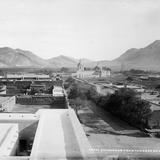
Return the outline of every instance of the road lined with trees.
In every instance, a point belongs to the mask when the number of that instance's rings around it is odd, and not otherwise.
[[[69,101],[71,102],[71,106],[74,106],[75,110],[78,115],[78,108],[82,107],[84,104],[83,105],[83,100],[88,100],[94,102],[97,106],[102,108],[107,111],[108,111],[119,118],[134,126],[141,128],[141,129],[148,128],[147,123],[147,119],[149,115],[150,117],[151,112],[149,103],[137,97],[136,92],[130,89],[126,88],[122,88],[117,91],[113,94],[105,96],[99,95],[94,87],[89,85],[82,82],[78,82],[71,77],[69,77],[66,81],[65,88],[67,89]],[[74,104],[79,104],[77,105],[72,105]]]

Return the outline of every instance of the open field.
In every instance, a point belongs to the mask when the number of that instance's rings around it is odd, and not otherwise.
[[[153,154],[149,152],[143,153],[141,151],[146,149],[147,150],[160,150],[160,139],[156,138],[150,137],[145,133],[129,125],[123,121],[120,120],[109,113],[100,108],[99,108],[93,104],[89,103],[86,107],[79,111],[80,118],[83,123],[83,125],[84,129],[93,148],[98,149],[97,154],[99,154],[99,156],[103,156],[100,150],[104,150],[103,154],[111,154],[110,149],[116,150],[120,150],[121,152],[122,153],[113,152],[112,154],[116,154],[120,155],[127,154],[133,155],[133,151],[136,156],[151,154]],[[154,155],[159,154],[160,157],[160,153],[159,152]],[[127,150],[127,153],[124,152]]]

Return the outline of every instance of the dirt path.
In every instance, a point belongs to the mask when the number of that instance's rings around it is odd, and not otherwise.
[[[109,155],[110,153],[109,149],[115,150],[119,149],[120,153],[116,151],[116,155],[122,154],[126,154],[125,152],[127,151],[127,154],[131,154],[137,155],[144,154],[142,155],[153,154],[154,149],[155,150],[160,150],[160,139],[148,137],[146,134],[124,122],[124,121],[120,120],[109,113],[104,111],[105,110],[101,109],[90,103],[86,103],[86,107],[79,111],[80,118],[83,123],[83,126],[87,136],[93,148],[97,149],[98,154],[100,155],[105,154]],[[144,149],[148,150],[149,149],[151,150],[151,154],[150,152],[142,153]],[[160,157],[160,152],[159,152],[154,155],[159,154]],[[103,150],[104,152],[103,153],[99,150]],[[114,150],[112,154],[115,154]]]

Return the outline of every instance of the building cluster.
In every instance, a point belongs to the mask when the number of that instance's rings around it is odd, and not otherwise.
[[[0,76],[0,78],[3,82],[3,79],[5,82],[6,78],[8,80],[49,80],[50,78],[50,76],[46,74],[40,74],[28,73],[25,73],[21,74],[5,74],[4,76]]]
[[[55,86],[52,91],[53,97],[63,97],[64,95],[64,89],[63,88],[59,86]]]
[[[86,78],[95,78],[106,77],[110,77],[111,75],[111,69],[106,67],[98,66],[98,65],[96,66],[92,69],[86,69],[84,65],[83,65],[81,61],[80,61],[77,66],[77,72],[74,74],[72,75],[75,76],[78,78],[83,78],[81,79]]]
[[[61,159],[65,159],[69,157],[72,159],[81,158],[93,158],[94,154],[90,150],[90,145],[85,135],[81,125],[78,120],[73,110],[69,109],[42,109],[34,113],[2,113],[0,116],[0,140],[1,144],[0,149],[0,159],[7,158],[11,160],[17,158],[18,159],[22,158],[24,160],[50,159],[55,159],[59,158]]]
[[[133,90],[137,93],[137,97],[138,97],[150,103],[151,114],[148,116],[147,116],[148,118],[146,122],[147,123],[149,128],[150,128],[150,132],[157,132],[158,129],[160,132],[160,99],[159,92],[156,92],[152,90],[148,90],[143,87],[144,86],[138,85],[131,85],[133,84],[126,85],[122,83],[108,83],[98,82],[91,85],[95,85],[96,88],[98,93],[104,95],[116,93],[114,92],[118,90],[121,88],[128,88]]]
[[[53,80],[54,79],[48,79],[42,80],[35,78],[36,76],[26,80],[25,77],[21,80],[17,79],[4,79],[1,81],[1,85],[5,85],[6,87],[11,86],[17,88],[14,90],[12,90],[12,94],[5,93],[0,95],[0,109],[2,113],[0,113],[0,159],[8,159],[12,160],[17,159],[29,160],[50,159],[94,159],[95,157],[94,152],[90,150],[91,147],[80,123],[74,111],[69,107],[65,97],[66,95],[64,90],[62,81],[59,76]],[[24,90],[28,90],[28,85],[30,90],[33,90],[38,93],[42,91],[43,94],[38,94],[34,93],[33,95],[25,94],[23,92]],[[47,88],[51,88],[50,94],[43,93]],[[18,93],[16,89],[20,91]],[[17,106],[19,108],[17,111]]]

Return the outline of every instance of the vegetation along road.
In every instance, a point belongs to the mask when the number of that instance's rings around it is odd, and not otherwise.
[[[152,154],[152,151],[159,149],[160,149],[160,139],[156,138],[150,137],[143,132],[129,125],[125,122],[114,116],[110,113],[105,111],[97,106],[91,102],[85,102],[86,104],[84,108],[83,108],[79,111],[79,115],[85,131],[91,144],[93,148],[98,149],[97,153],[101,156],[104,154],[132,154],[130,155],[135,154],[140,156],[142,154],[147,156],[147,154]],[[109,149],[117,150],[121,152],[122,153],[112,152],[110,153]],[[145,152],[147,153],[143,153],[143,150],[151,150],[151,153]],[[102,153],[99,151],[101,150],[105,151]]]

